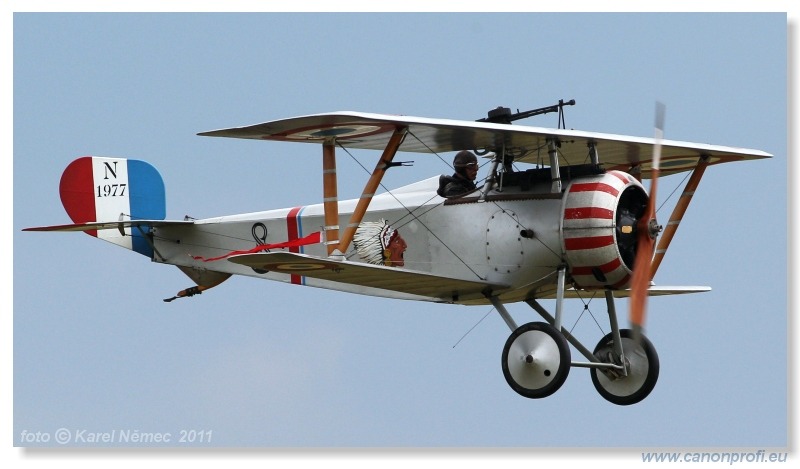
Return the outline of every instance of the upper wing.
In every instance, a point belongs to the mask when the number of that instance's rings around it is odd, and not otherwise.
[[[284,252],[246,254],[229,257],[230,262],[274,272],[299,275],[314,278],[387,290],[439,299],[446,302],[484,297],[483,292],[487,290],[498,291],[508,286],[480,281],[473,281],[444,277],[405,269],[345,261],[338,261],[300,254]]]
[[[605,168],[626,170],[640,165],[643,177],[648,177],[654,139],[610,134],[493,123],[351,112],[337,112],[277,120],[249,126],[203,132],[198,135],[209,136],[320,143],[333,137],[340,146],[350,148],[384,150],[395,128],[408,127],[408,133],[398,151],[425,153],[430,152],[446,152],[467,149],[479,151],[497,151],[502,148],[514,155],[517,162],[547,163],[547,140],[555,137],[559,143],[560,164],[565,166],[589,163],[589,142],[594,143]],[[710,164],[772,157],[767,153],[757,150],[676,141],[662,140],[661,174],[670,174],[693,169],[700,157],[708,156]]]

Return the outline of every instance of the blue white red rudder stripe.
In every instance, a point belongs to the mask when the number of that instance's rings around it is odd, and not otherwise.
[[[77,159],[68,165],[61,177],[60,194],[63,206],[74,223],[100,222],[134,220],[163,220],[166,215],[165,186],[159,172],[148,162],[119,158],[85,156]],[[154,256],[152,246],[145,237],[151,231],[148,226],[119,229],[90,230],[86,233],[150,257]]]

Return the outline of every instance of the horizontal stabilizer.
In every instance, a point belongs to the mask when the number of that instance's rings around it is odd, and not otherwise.
[[[93,222],[47,226],[26,228],[21,231],[88,231],[93,230],[116,229],[124,230],[125,228],[142,226],[153,227],[184,225],[189,225],[195,223],[191,221],[167,220],[125,220],[121,221]]]
[[[302,254],[283,252],[236,255],[229,258],[231,262],[258,269],[362,286],[439,299],[446,302],[479,298],[483,298],[483,292],[489,290],[496,292],[509,287],[505,285],[495,284],[478,280],[474,281],[439,276],[407,269],[346,261],[339,261]]]

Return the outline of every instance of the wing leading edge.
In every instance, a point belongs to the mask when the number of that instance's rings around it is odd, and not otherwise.
[[[588,163],[589,143],[594,144],[606,169],[626,170],[639,165],[644,177],[649,177],[652,148],[655,144],[654,138],[637,137],[600,133],[493,123],[352,112],[335,112],[271,121],[248,126],[202,132],[198,135],[207,136],[316,143],[322,143],[334,137],[339,145],[348,148],[378,150],[384,149],[396,128],[407,127],[408,133],[398,151],[422,153],[437,153],[461,150],[494,151],[504,148],[514,154],[516,162],[533,163],[547,162],[547,141],[555,138],[559,143],[559,163],[564,166]],[[701,157],[707,157],[710,164],[714,164],[772,157],[769,153],[758,150],[676,141],[662,140],[661,175],[692,170]]]

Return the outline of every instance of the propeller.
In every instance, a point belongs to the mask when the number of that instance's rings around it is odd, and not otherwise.
[[[629,300],[630,310],[630,320],[634,336],[638,337],[643,329],[650,281],[651,264],[654,254],[656,237],[661,229],[656,220],[656,198],[661,152],[661,143],[663,135],[665,107],[663,103],[657,102],[655,120],[655,143],[653,149],[650,192],[648,201],[644,212],[638,221],[636,229],[637,241],[636,255],[633,266],[633,273],[631,283],[631,292]]]

